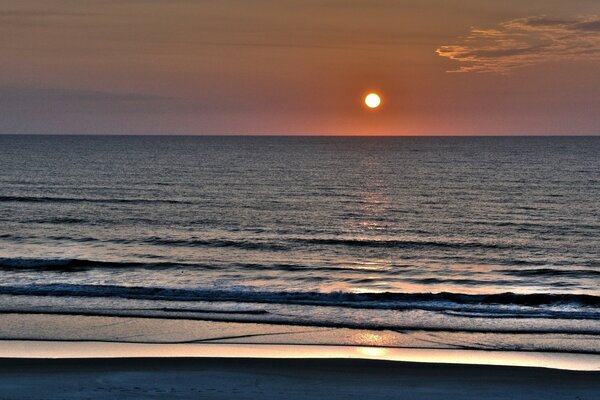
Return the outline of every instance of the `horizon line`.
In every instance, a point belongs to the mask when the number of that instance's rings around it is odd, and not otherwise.
[[[174,134],[166,133],[6,133],[0,132],[0,136],[112,136],[119,137],[132,136],[147,137],[151,136],[162,137],[309,137],[313,138],[326,137],[349,137],[364,138],[368,137],[379,138],[396,138],[405,137],[409,138],[424,137],[449,137],[518,137],[600,137],[600,133],[554,134],[526,134],[521,133],[513,134],[325,134],[309,133],[287,134],[276,133],[270,134],[245,134],[241,133],[229,134],[220,134],[214,133],[210,134],[192,133],[178,133]]]

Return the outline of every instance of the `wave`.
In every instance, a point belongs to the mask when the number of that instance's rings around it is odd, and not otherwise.
[[[236,248],[248,250],[263,250],[280,251],[287,250],[290,248],[283,244],[261,241],[236,240],[222,239],[202,239],[198,238],[184,239],[177,239],[154,237],[140,240],[133,240],[146,244],[175,246],[204,247],[229,248]]]
[[[143,204],[151,203],[174,204],[192,204],[188,201],[170,199],[145,199],[123,198],[90,198],[68,197],[38,196],[0,196],[0,202],[40,203],[79,203],[83,202],[88,203],[120,203]]]
[[[398,248],[429,248],[433,247],[446,248],[480,248],[507,249],[512,248],[514,246],[496,243],[464,242],[431,241],[427,240],[420,241],[418,240],[402,240],[370,239],[336,238],[296,238],[298,239],[290,239],[295,242],[316,245],[340,245],[352,247]]]
[[[561,311],[578,311],[578,316],[583,311],[598,318],[600,314],[600,296],[580,294],[518,294],[509,292],[494,294],[466,294],[445,292],[437,293],[409,293],[387,292],[378,293],[320,292],[273,292],[253,290],[249,288],[239,289],[172,288],[106,285],[83,285],[59,284],[31,285],[17,286],[0,286],[0,294],[9,295],[93,297],[112,297],[130,299],[178,301],[226,302],[247,303],[260,303],[296,305],[330,306],[350,308],[402,310],[411,309],[422,309],[436,311],[485,311],[489,306],[502,307],[497,311],[508,312],[507,307],[520,307],[531,311],[552,312],[551,307],[556,307]]]
[[[489,244],[473,242],[416,241],[412,240],[359,239],[315,238],[304,238],[282,237],[274,241],[267,239],[239,240],[215,238],[205,239],[196,237],[183,239],[177,238],[152,237],[141,239],[127,239],[115,240],[121,243],[137,243],[157,245],[198,247],[227,247],[251,250],[285,251],[309,245],[359,247],[399,249],[418,248],[481,248],[496,249],[513,247],[498,244]]]
[[[202,270],[220,270],[229,269],[263,271],[273,271],[302,272],[315,271],[324,273],[346,271],[359,272],[363,270],[345,266],[313,266],[301,264],[279,263],[228,263],[227,266],[201,263],[171,262],[138,262],[116,261],[99,261],[86,259],[36,258],[0,258],[0,270],[8,270],[13,271],[26,270],[63,273],[86,271],[93,269],[139,269],[156,270],[179,269]]]
[[[489,250],[515,248],[512,246],[494,243],[433,241],[370,239],[307,238],[282,237],[276,239],[268,238],[238,239],[193,237],[189,238],[150,237],[142,238],[108,238],[104,239],[91,237],[84,238],[61,236],[51,236],[44,239],[79,242],[91,242],[95,241],[119,244],[137,244],[161,246],[192,247],[233,248],[245,250],[270,251],[286,251],[304,249],[308,246],[321,246],[336,247],[341,246],[353,248],[415,249],[485,249]],[[69,221],[65,223],[77,223],[80,221]]]
[[[181,268],[192,267],[196,269],[215,269],[218,267],[207,264],[192,264],[165,262],[125,262],[97,261],[85,259],[56,259],[0,258],[0,269],[5,270],[33,270],[63,272],[70,272],[80,270],[120,268],[159,269]]]
[[[537,269],[523,269],[501,270],[500,273],[521,277],[575,277],[580,278],[584,277],[589,278],[596,278],[600,277],[600,271],[584,269],[573,269],[567,270],[563,269],[543,268],[539,268]]]
[[[24,221],[24,223],[45,224],[67,225],[72,224],[82,224],[87,223],[90,221],[82,218],[64,217],[51,217],[47,218],[33,219]]]

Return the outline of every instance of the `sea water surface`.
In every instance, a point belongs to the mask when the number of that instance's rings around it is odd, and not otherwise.
[[[546,346],[547,350],[600,352],[600,137],[507,137],[485,138],[401,137],[220,137],[0,136],[0,312],[129,316],[247,322],[384,330],[468,332],[543,335],[560,334],[562,339]],[[511,349],[520,347],[512,340]]]

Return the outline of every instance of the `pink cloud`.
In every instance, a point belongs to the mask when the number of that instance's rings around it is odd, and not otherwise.
[[[456,44],[442,45],[436,51],[439,56],[446,57],[459,63],[458,69],[448,72],[485,72],[506,73],[516,68],[520,68],[547,62],[567,60],[600,60],[600,16],[591,16],[572,19],[556,19],[542,16],[510,20],[502,23],[496,28],[472,28],[468,36],[464,37]]]

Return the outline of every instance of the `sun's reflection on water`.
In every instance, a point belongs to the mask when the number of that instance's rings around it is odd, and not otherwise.
[[[379,332],[372,332],[364,331],[362,332],[358,332],[352,335],[351,342],[358,346],[362,346],[366,349],[374,354],[377,353],[381,355],[385,353],[379,353],[378,347],[394,346],[396,337],[390,332],[383,331]]]

